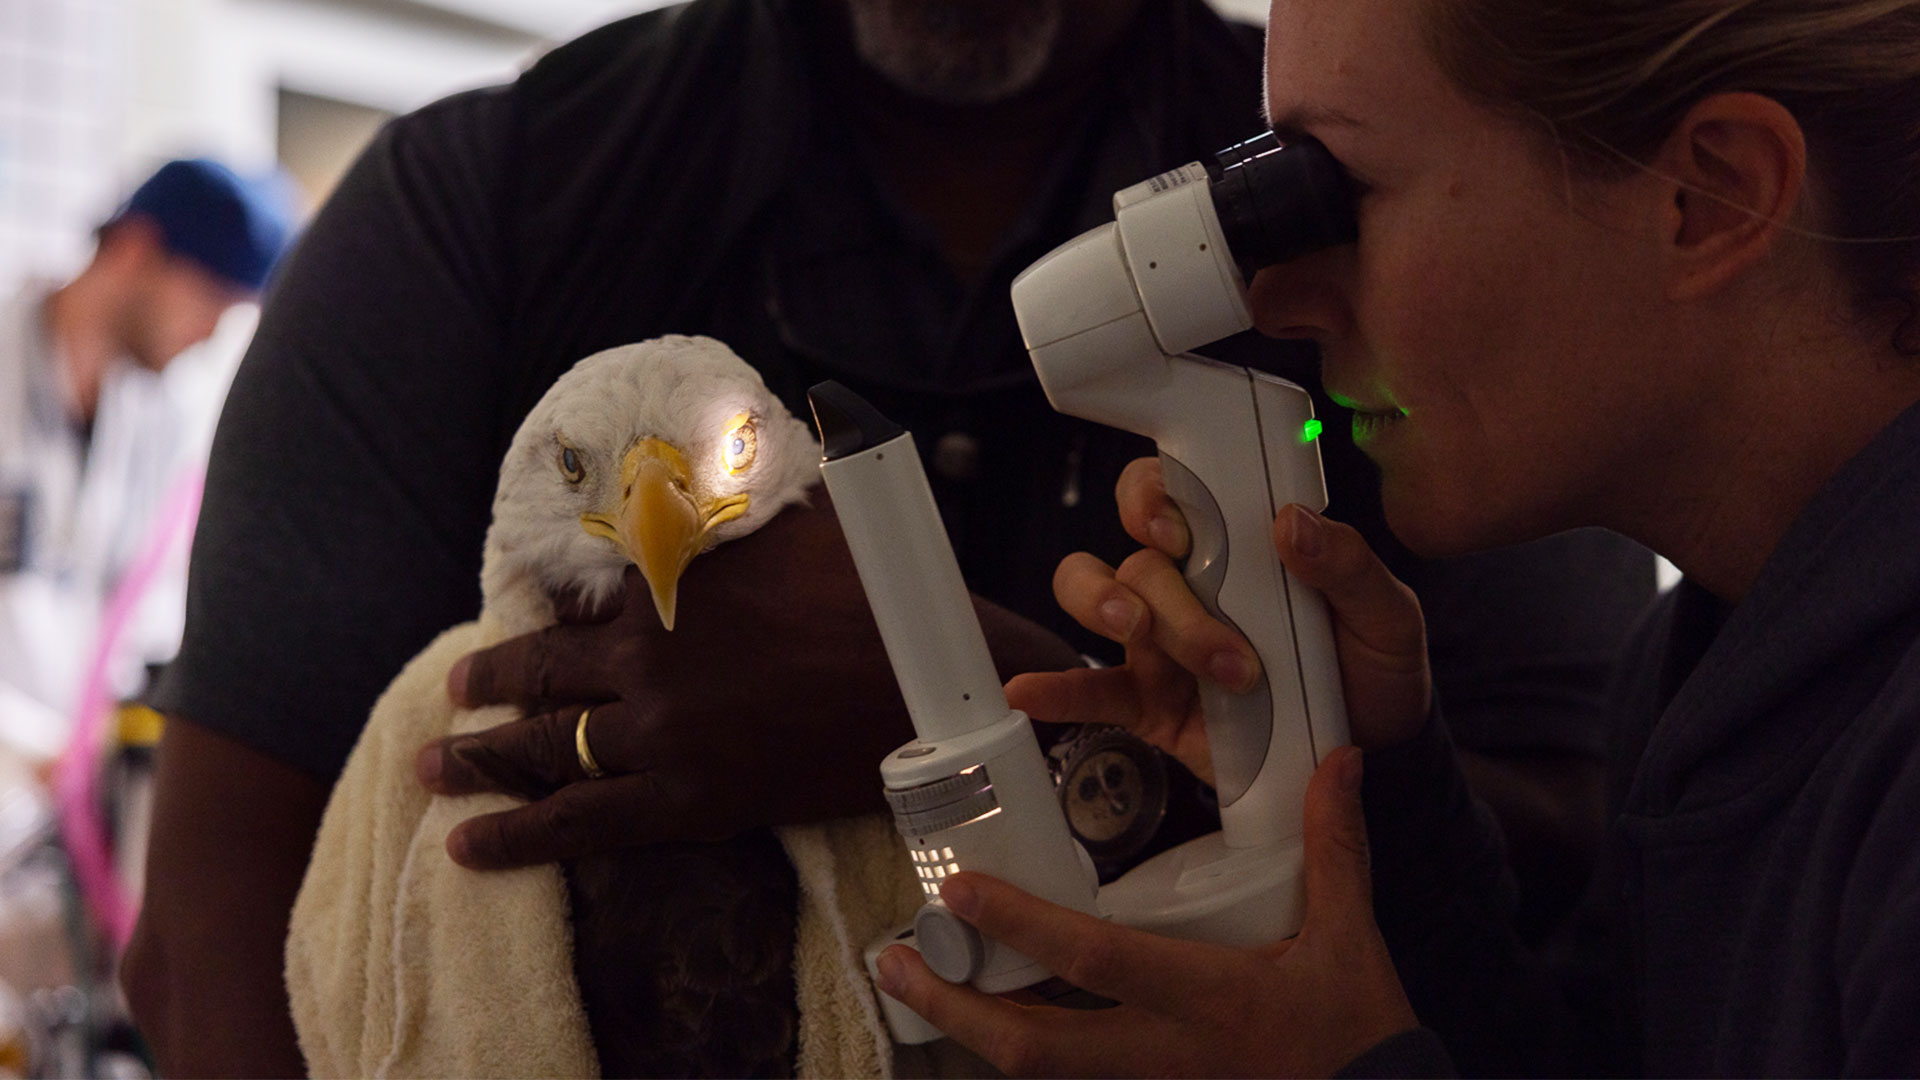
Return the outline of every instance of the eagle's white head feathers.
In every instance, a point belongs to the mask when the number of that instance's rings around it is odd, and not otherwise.
[[[626,566],[637,565],[647,580],[662,622],[671,629],[678,578],[694,556],[720,543],[752,533],[784,507],[799,502],[818,477],[819,449],[810,431],[769,392],[757,372],[723,344],[710,338],[673,335],[607,350],[585,358],[558,379],[523,421],[502,464],[483,564],[482,585],[486,611],[516,634],[553,622],[552,596],[571,588],[594,606],[617,592]]]

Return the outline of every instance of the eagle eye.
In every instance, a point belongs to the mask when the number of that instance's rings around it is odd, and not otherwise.
[[[751,466],[757,450],[757,432],[751,417],[743,414],[730,422],[722,443],[722,464],[728,473],[736,475]]]
[[[584,480],[586,473],[584,464],[578,451],[571,447],[563,446],[560,457],[561,472],[569,484],[578,484]]]

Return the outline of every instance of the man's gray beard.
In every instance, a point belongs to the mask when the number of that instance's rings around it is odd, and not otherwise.
[[[907,93],[945,104],[978,105],[1004,101],[1031,87],[1047,67],[1064,22],[1059,0],[847,0],[857,52],[868,65]]]

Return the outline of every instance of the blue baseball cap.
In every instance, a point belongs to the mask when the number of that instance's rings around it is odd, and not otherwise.
[[[291,181],[281,172],[245,179],[218,162],[202,158],[169,161],[138,188],[107,225],[133,214],[144,216],[157,225],[167,251],[194,261],[218,277],[249,292],[260,292],[277,261],[291,243],[295,229],[295,198]]]

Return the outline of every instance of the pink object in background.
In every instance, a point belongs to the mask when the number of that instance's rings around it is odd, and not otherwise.
[[[204,484],[204,472],[197,467],[180,476],[161,506],[143,549],[116,586],[103,614],[81,688],[72,736],[54,771],[55,800],[62,839],[87,909],[118,956],[130,938],[138,912],[138,899],[129,895],[113,869],[112,844],[100,811],[99,785],[101,752],[105,743],[107,721],[114,711],[109,675],[112,655],[139,603],[161,571],[174,545],[191,538]]]

